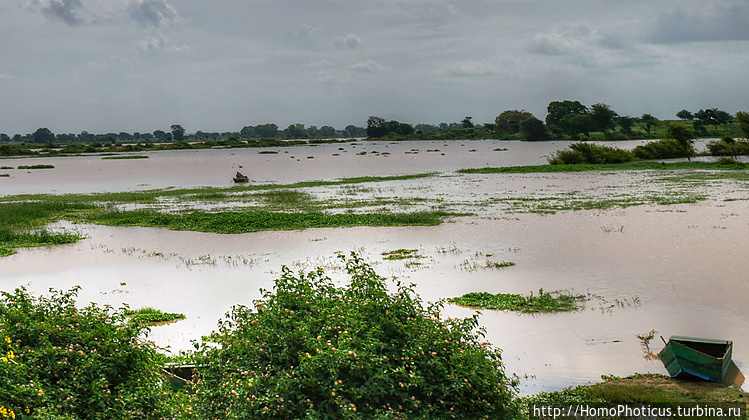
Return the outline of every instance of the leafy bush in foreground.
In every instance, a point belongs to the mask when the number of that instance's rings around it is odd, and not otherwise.
[[[508,418],[514,415],[512,401],[516,383],[505,374],[499,350],[480,340],[481,332],[477,330],[477,315],[466,319],[440,319],[441,303],[425,306],[412,287],[398,283],[396,292],[388,291],[386,280],[354,254],[349,259],[343,257],[350,282],[340,288],[320,270],[295,275],[285,266],[272,291],[263,291],[263,298],[254,302],[254,309],[236,305],[219,324],[219,329],[196,352],[197,377],[192,390],[193,407],[197,416],[204,418],[257,418],[264,416],[279,418]]]
[[[580,164],[584,163],[595,164],[616,164],[634,161],[634,156],[629,151],[607,146],[602,146],[591,143],[584,143],[574,143],[569,146],[569,150],[558,151],[548,162],[553,165],[560,164]]]
[[[71,419],[90,419],[94,418],[133,419],[171,417],[168,407],[170,398],[158,375],[161,367],[155,346],[138,338],[148,328],[138,324],[125,322],[123,311],[93,304],[81,309],[76,308],[75,303],[78,287],[66,292],[53,291],[50,297],[31,297],[24,288],[18,288],[13,293],[2,292],[0,296],[0,405],[13,416],[38,419],[60,418]]]

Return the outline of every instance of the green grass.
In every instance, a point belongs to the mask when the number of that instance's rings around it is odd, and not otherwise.
[[[677,162],[669,163],[653,162],[649,161],[645,162],[634,162],[618,164],[583,164],[549,165],[519,166],[474,168],[460,169],[457,173],[478,174],[511,173],[554,173],[577,172],[600,171],[631,170],[666,170],[689,169],[712,170],[734,170],[736,171],[749,169],[749,164],[738,162],[731,164],[723,164],[715,162]]]
[[[0,177],[10,177],[10,175],[6,173],[2,173],[1,175],[0,173]]]
[[[516,294],[493,294],[486,292],[473,292],[465,294],[460,297],[451,298],[447,299],[448,302],[464,306],[475,308],[516,311],[526,313],[549,312],[567,312],[577,310],[581,308],[580,304],[589,299],[583,295],[573,295],[556,291],[548,293],[544,292],[541,288],[537,296],[532,293],[528,296]]]
[[[149,158],[149,156],[143,155],[120,155],[116,156],[112,156],[102,157],[103,160],[119,160],[138,159],[145,159]]]
[[[415,258],[419,257],[417,249],[396,249],[398,250],[386,251],[381,253],[383,256],[383,260],[399,260],[406,259]]]
[[[150,307],[145,307],[134,310],[126,310],[125,315],[129,317],[132,322],[136,322],[142,324],[150,325],[169,322],[178,320],[185,319],[185,315],[180,313],[169,313]]]
[[[55,165],[43,164],[38,164],[36,165],[24,165],[18,166],[18,169],[53,169]]]
[[[297,230],[315,228],[369,226],[436,226],[452,214],[438,211],[395,214],[368,213],[364,214],[328,214],[320,212],[286,213],[263,211],[205,213],[197,212],[182,214],[167,214],[149,210],[138,210],[136,211],[109,211],[85,216],[86,221],[105,225],[122,226],[166,227],[172,230],[180,230],[231,234],[275,230]]]

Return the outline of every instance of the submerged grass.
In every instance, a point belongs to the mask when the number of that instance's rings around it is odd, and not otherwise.
[[[113,156],[110,156],[102,157],[103,160],[120,160],[139,159],[145,159],[149,158],[149,156],[143,155],[117,155]]]
[[[415,258],[420,257],[417,249],[397,249],[395,250],[382,252],[383,260],[399,260]]]
[[[548,293],[543,291],[543,289],[539,289],[538,295],[534,295],[532,291],[529,297],[517,294],[493,294],[486,292],[473,292],[465,294],[460,297],[451,298],[447,299],[448,302],[464,306],[475,308],[518,311],[525,313],[550,312],[566,312],[578,310],[582,307],[579,304],[588,300],[587,296],[581,295],[573,295],[559,291],[555,291]]]
[[[150,307],[146,307],[133,310],[126,310],[124,314],[130,318],[130,321],[142,324],[151,325],[185,319],[185,315],[180,313],[172,313],[164,312],[158,309]]]
[[[667,163],[663,162],[643,161],[618,164],[573,164],[518,166],[458,169],[457,173],[480,174],[505,173],[553,173],[626,170],[665,170],[688,169],[715,170],[732,170],[737,171],[749,169],[749,164],[738,162],[727,164],[715,162],[671,162]]]

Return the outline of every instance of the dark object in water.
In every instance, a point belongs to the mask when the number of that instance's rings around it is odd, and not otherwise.
[[[733,364],[731,359],[732,355],[732,341],[727,340],[677,336],[671,336],[665,346],[658,354],[671,377],[681,379],[699,379],[716,382],[723,382],[730,368]]]
[[[173,390],[177,391],[183,389],[187,383],[191,381],[194,374],[196,366],[191,364],[180,365],[176,364],[167,364],[162,371],[167,378]]]
[[[245,175],[239,172],[238,171],[233,179],[233,181],[236,183],[241,183],[248,182],[249,180],[249,178]]]

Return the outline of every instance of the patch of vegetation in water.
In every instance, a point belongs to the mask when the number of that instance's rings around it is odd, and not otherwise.
[[[299,230],[313,228],[369,226],[436,226],[453,214],[439,211],[404,213],[327,214],[321,212],[287,213],[263,211],[229,212],[218,212],[214,213],[196,212],[181,214],[168,214],[150,210],[120,211],[115,210],[91,214],[83,220],[106,225],[119,226],[167,227],[168,229],[230,234],[274,230]]]
[[[493,294],[486,292],[473,292],[465,294],[460,297],[448,298],[447,301],[458,305],[474,308],[504,310],[516,311],[526,313],[549,312],[568,312],[581,309],[580,304],[589,299],[584,295],[574,295],[560,291],[544,292],[543,289],[539,289],[538,295],[534,295],[532,291],[527,297],[519,294]]]
[[[738,162],[729,165],[715,162],[663,162],[642,161],[617,164],[569,164],[493,167],[458,169],[457,173],[480,174],[507,173],[553,173],[576,172],[603,171],[632,170],[666,170],[689,169],[711,170],[722,171],[741,171],[749,169],[749,164]]]
[[[10,177],[10,175],[6,173],[0,173],[0,177]]]
[[[381,253],[383,260],[399,260],[415,258],[420,257],[417,249],[395,249],[397,250],[386,251]]]
[[[60,202],[15,202],[0,205],[0,257],[15,254],[14,248],[43,246],[73,243],[80,239],[79,235],[66,232],[53,232],[42,227],[67,215],[73,215],[81,211],[88,210],[96,207],[91,205]]]
[[[264,151],[259,151],[258,154],[277,154],[280,152],[276,151],[268,150],[262,150]]]
[[[121,160],[140,159],[148,159],[149,157],[150,156],[142,155],[119,155],[115,156],[110,156],[102,157],[102,160]]]
[[[185,315],[180,313],[172,313],[164,312],[158,309],[150,307],[144,307],[142,308],[125,310],[124,313],[129,319],[132,322],[148,325],[158,324],[185,319]]]
[[[35,165],[23,165],[16,167],[19,169],[51,169],[55,168],[54,165],[48,164],[39,164]]]

